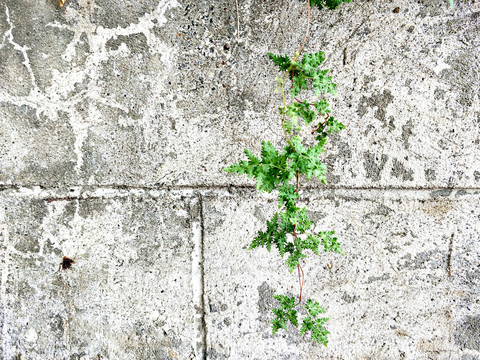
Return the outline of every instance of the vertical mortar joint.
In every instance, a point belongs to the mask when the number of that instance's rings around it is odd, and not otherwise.
[[[195,311],[194,320],[194,337],[192,340],[192,345],[194,350],[195,358],[201,360],[206,360],[206,335],[204,297],[204,279],[203,256],[204,230],[203,207],[203,200],[201,194],[198,192],[192,202],[191,209],[192,222],[191,225],[192,236],[194,247],[192,257],[192,279],[193,303]]]

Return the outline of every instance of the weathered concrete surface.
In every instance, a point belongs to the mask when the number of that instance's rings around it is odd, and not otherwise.
[[[305,9],[298,1],[267,2],[251,1],[240,3],[240,37],[236,40],[234,6],[216,2],[194,1],[69,1],[60,11],[53,2],[5,0],[0,8],[1,58],[0,116],[2,120],[0,143],[0,182],[6,184],[41,185],[203,185],[249,184],[247,180],[228,176],[220,170],[228,164],[241,159],[244,146],[257,151],[263,137],[280,144],[282,133],[275,113],[281,101],[274,92],[276,71],[266,56],[266,52],[293,53],[303,37]],[[324,159],[331,169],[329,177],[331,185],[355,187],[477,187],[480,181],[479,134],[480,108],[479,3],[460,1],[453,10],[441,1],[381,2],[356,1],[333,12],[313,10],[310,35],[304,51],[324,50],[337,83],[339,96],[334,102],[334,112],[349,130],[336,137]]]
[[[235,3],[165,0],[68,0],[61,10],[55,0],[1,0],[0,5],[0,121],[1,359],[170,359],[174,358],[343,359],[480,359],[479,261],[480,121],[480,2],[471,0],[456,1],[452,10],[446,0],[384,1],[355,0],[333,12],[313,9],[305,51],[325,51],[340,94],[333,101],[333,112],[349,129],[333,138],[323,158],[328,167],[329,190],[310,182],[309,205],[315,218],[326,220],[323,226],[337,230],[347,253],[344,257],[323,255],[307,267],[306,291],[328,308],[330,338],[328,350],[297,337],[293,331],[273,338],[269,335],[271,295],[282,290],[296,292],[295,275],[289,275],[276,254],[246,251],[247,244],[275,209],[276,201],[238,188],[253,185],[247,178],[224,173],[221,168],[243,158],[244,147],[258,153],[262,138],[283,146],[279,121],[275,114],[281,100],[275,92],[275,70],[265,53],[294,53],[303,38],[306,8],[300,0],[238,1],[240,29],[237,40]],[[63,255],[76,259],[72,269],[56,271]],[[452,278],[447,278],[448,253],[453,234]]]
[[[315,231],[336,230],[346,255],[324,254],[317,258],[313,253],[304,266],[305,278],[304,297],[317,300],[327,309],[329,336],[328,348],[311,343],[309,337],[301,339],[293,326],[287,333],[282,330],[272,339],[270,321],[272,317],[270,309],[277,304],[271,295],[289,293],[298,295],[298,274],[290,274],[276,250],[246,250],[256,232],[265,228],[265,218],[274,214],[276,199],[257,198],[243,192],[205,198],[205,293],[208,354],[210,359],[366,359],[459,359],[464,355],[480,355],[479,336],[480,316],[480,251],[478,245],[480,192],[453,192],[446,194],[409,191],[388,192],[339,190],[304,193],[312,218],[316,218]],[[450,241],[454,241],[451,259],[451,278],[449,274]]]
[[[192,241],[189,199],[174,195],[137,193],[111,198],[104,192],[101,197],[94,195],[71,199],[58,199],[27,193],[12,192],[0,197],[1,263],[1,297],[2,305],[0,359],[189,359],[194,357],[196,333],[193,325],[195,310],[192,298],[192,267],[191,256],[194,245]],[[75,260],[70,269],[58,269],[64,255]]]

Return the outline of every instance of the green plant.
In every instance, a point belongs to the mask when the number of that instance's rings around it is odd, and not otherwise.
[[[336,8],[343,2],[351,2],[351,0],[312,0],[308,3],[307,28],[303,42],[299,50],[293,56],[268,54],[270,58],[284,75],[277,78],[278,91],[281,95],[283,104],[278,111],[286,145],[280,152],[271,142],[262,141],[261,157],[257,157],[250,150],[244,149],[247,159],[227,167],[225,171],[240,174],[246,174],[255,180],[259,192],[267,192],[278,191],[279,209],[267,223],[265,232],[260,230],[248,248],[264,247],[271,252],[272,246],[276,247],[282,257],[286,256],[286,265],[291,273],[297,268],[299,281],[299,289],[298,302],[294,296],[278,295],[272,296],[281,304],[272,310],[275,316],[271,322],[273,336],[280,329],[286,329],[289,322],[297,328],[299,325],[297,308],[302,305],[307,315],[303,317],[300,330],[301,336],[310,331],[312,340],[327,345],[329,332],[324,326],[329,319],[321,316],[326,312],[319,304],[310,299],[302,301],[304,274],[301,264],[309,251],[318,255],[321,247],[325,252],[329,251],[344,254],[333,231],[325,231],[314,234],[310,229],[314,222],[308,218],[306,208],[298,206],[300,183],[300,176],[303,175],[308,182],[314,176],[326,185],[325,168],[319,159],[329,136],[344,129],[344,125],[332,116],[328,101],[323,95],[336,93],[336,85],[327,74],[329,70],[319,68],[325,59],[322,52],[311,53],[299,58],[307,37],[310,12],[310,6]],[[316,101],[300,100],[296,97],[304,90],[314,90]],[[289,87],[291,96],[289,100],[285,93]],[[453,0],[449,0],[450,4],[453,8]]]
[[[262,141],[261,156],[257,157],[250,150],[244,149],[247,159],[227,167],[225,171],[240,174],[246,174],[255,180],[259,192],[267,192],[278,191],[279,209],[267,223],[266,231],[260,231],[248,248],[266,247],[271,252],[272,246],[277,248],[281,256],[286,258],[285,262],[290,272],[297,270],[299,281],[299,292],[298,299],[285,295],[274,295],[281,305],[273,310],[275,317],[271,322],[273,336],[280,328],[287,329],[287,322],[299,327],[297,308],[302,305],[306,314],[302,319],[300,331],[301,335],[311,332],[312,341],[318,341],[326,346],[328,331],[324,326],[328,318],[320,316],[326,312],[318,303],[310,299],[302,301],[304,278],[302,262],[307,256],[308,252],[319,254],[320,249],[344,254],[333,231],[311,232],[313,221],[308,218],[307,209],[298,205],[300,184],[300,176],[304,176],[307,181],[315,177],[326,185],[325,167],[319,159],[329,136],[344,129],[344,125],[332,116],[328,100],[322,96],[329,94],[336,95],[336,87],[328,73],[329,69],[319,69],[325,58],[323,52],[308,53],[299,59],[307,36],[310,4],[332,8],[336,7],[343,1],[337,0],[312,0],[308,5],[307,29],[301,48],[293,56],[268,54],[269,58],[277,65],[283,76],[277,77],[278,91],[281,95],[283,104],[278,111],[286,145],[279,151],[270,141]],[[305,90],[314,100],[301,100],[297,97]],[[285,92],[289,90],[290,94],[289,99]],[[352,0],[342,0],[347,3]]]
[[[322,7],[326,7],[333,10],[334,9],[335,9],[343,2],[349,3],[353,0],[310,0],[310,5],[313,6],[317,6],[321,9]]]
[[[329,102],[323,98],[312,102],[297,99],[302,90],[312,89],[317,96],[321,94],[335,94],[335,85],[327,74],[328,70],[317,69],[325,59],[322,52],[306,54],[300,61],[298,51],[292,60],[287,56],[279,56],[269,53],[269,56],[285,75],[277,79],[284,106],[278,108],[286,144],[283,151],[279,151],[271,142],[262,142],[261,158],[257,157],[246,148],[245,153],[248,159],[224,169],[228,172],[247,175],[256,180],[258,191],[270,192],[278,189],[279,205],[280,210],[267,223],[267,231],[260,231],[248,248],[265,247],[270,251],[274,245],[282,257],[286,256],[286,264],[290,272],[298,271],[300,287],[298,302],[292,297],[281,295],[274,296],[280,303],[280,307],[273,310],[276,317],[272,322],[274,335],[279,328],[287,329],[287,321],[298,327],[296,307],[302,304],[302,294],[304,278],[301,262],[307,257],[306,253],[310,251],[318,255],[320,250],[343,253],[333,231],[325,231],[314,234],[310,231],[313,223],[308,217],[306,208],[298,206],[300,183],[300,176],[304,175],[307,181],[314,177],[326,184],[325,172],[326,168],[319,159],[319,155],[323,152],[328,136],[343,129],[344,125],[330,115]],[[325,312],[319,304],[309,299],[304,306],[308,315],[302,321],[301,334],[312,331],[312,340],[316,340],[326,345],[328,332],[323,326],[328,319],[317,317]],[[288,104],[284,89],[289,84],[292,103]]]

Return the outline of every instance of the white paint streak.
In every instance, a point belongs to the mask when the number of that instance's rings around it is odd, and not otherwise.
[[[14,26],[10,19],[9,9],[5,4],[6,14],[6,20],[10,27],[7,31],[4,36],[13,45],[14,49],[22,53],[24,60],[22,63],[27,69],[30,75],[33,88],[29,93],[36,92],[37,88],[34,74],[33,73],[27,53],[28,50],[31,50],[25,46],[21,46],[14,41],[13,32],[12,33]]]
[[[26,336],[25,338],[27,342],[36,342],[38,338],[38,335],[36,330],[34,330],[36,329],[32,327],[30,328],[29,328],[26,334]]]
[[[137,23],[124,28],[105,29],[90,22],[90,12],[94,9],[85,2],[81,11],[70,7],[67,16],[75,25],[73,26],[56,23],[51,23],[46,26],[74,32],[73,38],[62,57],[64,61],[71,62],[76,56],[76,46],[81,40],[83,33],[87,36],[90,52],[82,66],[76,66],[61,72],[53,70],[51,84],[42,93],[37,87],[35,77],[27,53],[29,47],[21,46],[14,41],[13,33],[14,25],[10,18],[9,8],[5,5],[6,17],[9,28],[4,34],[2,42],[8,41],[15,50],[22,53],[24,60],[22,64],[26,67],[30,75],[33,88],[28,96],[13,96],[7,93],[0,93],[0,102],[10,103],[16,106],[26,105],[35,109],[38,116],[42,113],[51,119],[57,119],[59,111],[67,113],[69,123],[75,136],[74,151],[77,159],[75,170],[79,176],[83,165],[83,144],[88,135],[88,130],[92,124],[102,120],[102,115],[96,108],[95,104],[99,103],[106,106],[121,110],[126,113],[130,112],[128,108],[111,99],[105,99],[99,86],[102,74],[99,70],[104,62],[108,60],[115,51],[106,51],[106,42],[121,35],[126,36],[139,33],[145,34],[152,53],[162,53],[162,61],[168,62],[172,60],[172,50],[158,40],[150,30],[155,26],[164,25],[167,21],[165,13],[168,9],[180,6],[176,0],[161,1],[152,13],[145,14]],[[89,107],[88,116],[81,116],[74,106],[85,99],[91,100]],[[88,80],[88,90],[69,96],[75,89],[75,85]]]
[[[450,65],[445,63],[442,59],[438,59],[437,61],[437,65],[433,68],[433,70],[438,76],[443,70],[447,69],[450,69],[451,67]]]
[[[73,8],[69,8],[68,19],[74,19],[75,26],[56,23],[47,24],[47,26],[68,30],[74,32],[73,40],[67,47],[63,57],[65,61],[70,62],[74,59],[76,52],[75,47],[80,41],[82,34],[86,34],[90,48],[90,53],[81,69],[77,67],[62,73],[58,72],[53,74],[51,86],[45,90],[51,100],[47,103],[61,104],[62,110],[67,112],[69,116],[69,122],[75,136],[74,151],[77,158],[75,169],[79,176],[83,163],[83,154],[82,150],[83,144],[88,135],[88,130],[93,121],[100,121],[102,116],[95,106],[90,104],[88,118],[81,118],[73,105],[85,98],[92,99],[92,104],[99,103],[106,106],[121,110],[126,113],[130,112],[128,108],[111,99],[105,99],[101,88],[97,86],[101,79],[102,73],[98,71],[104,62],[117,52],[125,51],[124,46],[115,51],[106,51],[106,42],[121,35],[126,36],[139,33],[145,34],[152,53],[162,53],[162,61],[170,60],[171,49],[157,39],[150,30],[155,26],[160,26],[168,22],[164,14],[168,9],[180,6],[176,0],[160,1],[156,9],[151,13],[146,14],[136,23],[124,28],[119,27],[111,29],[106,29],[102,27],[98,27],[90,22],[89,15],[93,8],[86,3],[81,4],[84,11],[79,11]],[[74,89],[75,84],[84,82],[87,78],[89,82],[87,94],[77,94],[76,99],[70,99],[66,98]],[[37,106],[43,106],[40,98]],[[56,110],[60,109],[58,105],[53,105]],[[157,25],[152,21],[156,20]]]

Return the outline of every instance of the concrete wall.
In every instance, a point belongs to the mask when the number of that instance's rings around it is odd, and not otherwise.
[[[293,53],[303,38],[306,4],[295,0],[238,0],[240,29],[237,40],[235,2],[156,0],[68,0],[61,10],[55,0],[0,0],[0,253],[1,289],[0,355],[2,359],[458,359],[480,359],[480,32],[480,2],[472,0],[459,0],[452,10],[446,1],[355,0],[333,12],[313,9],[306,51],[325,51],[340,94],[333,101],[333,112],[348,128],[331,140],[322,160],[328,165],[329,187],[311,181],[301,194],[314,220],[316,230],[335,229],[347,255],[322,254],[307,261],[305,295],[319,301],[328,310],[330,335],[328,349],[297,336],[295,328],[271,337],[272,293],[297,292],[296,274],[290,275],[276,252],[245,249],[277,207],[274,195],[258,195],[249,179],[224,173],[221,168],[243,158],[244,147],[258,152],[263,138],[282,146],[282,133],[276,113],[280,101],[275,91],[275,70],[265,53]],[[58,269],[64,255],[75,260],[70,269]]]

